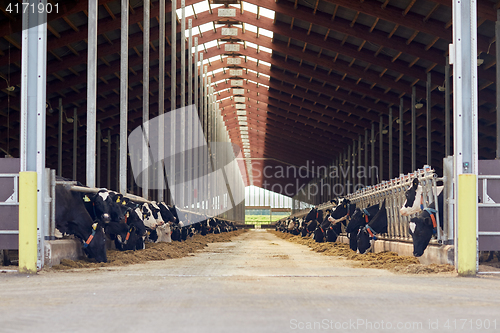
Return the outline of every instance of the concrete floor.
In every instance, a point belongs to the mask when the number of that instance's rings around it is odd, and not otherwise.
[[[0,332],[237,332],[335,331],[340,332],[427,332],[439,330],[443,332],[500,332],[500,279],[491,275],[478,278],[458,278],[453,275],[435,276],[397,275],[384,270],[353,268],[346,259],[325,256],[311,251],[306,247],[282,240],[263,230],[253,230],[239,236],[231,242],[211,244],[206,250],[184,258],[131,266],[67,272],[44,272],[35,276],[0,274]]]

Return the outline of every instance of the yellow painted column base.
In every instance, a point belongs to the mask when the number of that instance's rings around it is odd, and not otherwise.
[[[19,172],[19,273],[34,274],[37,272],[37,173],[33,171]]]
[[[459,276],[476,276],[477,237],[477,176],[474,174],[460,174],[458,177],[458,194],[457,207],[458,211],[457,222],[457,244],[456,248],[458,265],[457,267]]]

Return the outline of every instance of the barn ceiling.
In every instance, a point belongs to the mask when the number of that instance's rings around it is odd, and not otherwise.
[[[404,172],[411,172],[410,153],[411,142],[410,111],[412,86],[416,89],[417,101],[432,106],[432,164],[440,174],[445,150],[444,76],[448,44],[452,42],[451,0],[360,0],[248,0],[226,5],[194,0],[186,0],[186,16],[193,21],[193,35],[198,38],[231,140],[241,146],[247,134],[250,152],[244,156],[251,165],[244,173],[252,172],[253,185],[262,186],[266,178],[261,172],[265,166],[301,166],[313,161],[317,165],[328,165],[362,136],[362,141],[374,123],[378,133],[380,118],[387,128],[389,109],[393,109],[394,170],[398,170],[399,104],[403,100]],[[71,177],[73,125],[66,120],[73,117],[74,109],[78,114],[79,152],[85,151],[87,30],[87,2],[77,2],[62,15],[49,15],[47,52],[47,167],[57,168],[58,105],[60,97],[66,114],[63,129],[63,175]],[[116,0],[100,0],[98,31],[98,120],[103,136],[107,136],[108,130],[112,137],[111,164],[115,166],[116,142],[119,129],[120,2]],[[0,15],[0,148],[4,154],[19,156],[19,134],[21,37],[19,19],[3,10]],[[481,159],[494,159],[496,129],[495,100],[495,20],[500,1],[478,0],[478,57],[483,63],[478,67],[479,83],[479,153]],[[130,0],[129,55],[129,131],[140,125],[142,118],[143,1]],[[153,0],[151,9],[150,78],[150,118],[158,114],[159,32],[159,2]],[[426,163],[426,106],[417,110],[417,168]],[[170,111],[170,69],[171,3],[166,1],[166,48],[165,109]],[[243,94],[235,96],[230,79],[242,80]],[[236,9],[236,17],[220,17],[217,10],[227,7]],[[432,92],[430,101],[426,101],[426,74],[430,72]],[[222,33],[224,27],[237,28],[237,35],[232,37]],[[84,162],[78,163],[78,179],[85,180]],[[177,51],[180,51],[180,20],[175,25],[177,32]],[[225,44],[240,44],[238,51],[226,51]],[[286,183],[291,179],[266,179],[272,183]],[[228,64],[228,58],[240,58],[240,64]],[[178,60],[176,76],[179,85],[181,64]],[[388,147],[388,137],[384,135],[384,150]],[[247,119],[237,113],[244,108]],[[103,171],[108,156],[103,153]],[[176,107],[181,103],[178,95]]]

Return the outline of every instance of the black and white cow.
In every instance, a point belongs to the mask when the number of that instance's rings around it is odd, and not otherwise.
[[[363,209],[357,208],[352,215],[348,224],[346,228],[346,231],[348,235],[350,248],[354,251],[357,251],[357,240],[358,234],[360,229],[369,223],[379,210],[379,204],[376,204]]]
[[[439,216],[439,221],[443,221],[443,193],[440,193],[438,197],[438,210],[436,211],[435,203],[430,204],[428,208],[424,208],[417,217],[410,218],[409,227],[409,231],[413,239],[413,254],[416,258],[422,256],[432,237],[436,232],[438,227],[436,215]]]
[[[359,230],[357,242],[357,246],[359,253],[364,254],[371,246],[371,241],[376,240],[376,234],[387,233],[388,220],[387,219],[387,212],[385,206],[385,199],[379,209],[379,210],[371,220],[364,227]]]
[[[56,214],[55,218],[56,228],[62,233],[70,234],[75,236],[82,241],[83,249],[86,254],[89,258],[93,258],[98,262],[107,262],[107,258],[105,240],[105,235],[103,227],[103,222],[99,221],[93,221],[85,207],[82,193],[70,191],[70,186],[64,185],[56,185]]]
[[[420,213],[424,206],[423,187],[419,183],[418,179],[416,178],[412,180],[412,185],[405,193],[406,199],[400,210],[400,214],[403,216],[408,216]],[[437,186],[435,190],[433,187],[433,191],[438,197],[442,191],[444,187],[442,186]]]

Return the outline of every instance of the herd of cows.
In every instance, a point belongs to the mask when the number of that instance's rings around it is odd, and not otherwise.
[[[334,204],[334,208],[323,211],[313,207],[304,218],[289,218],[276,224],[276,230],[306,237],[311,237],[317,242],[335,242],[342,231],[342,224],[348,237],[351,250],[356,251],[362,254],[371,248],[372,242],[377,239],[377,234],[387,233],[388,219],[384,199],[382,203],[363,208],[358,207],[347,198],[338,198],[330,201]],[[438,199],[437,209],[434,202],[424,208],[423,201],[423,190],[417,179],[413,179],[412,185],[405,193],[406,199],[400,210],[401,216],[413,216],[408,223],[409,232],[413,239],[413,255],[417,257],[422,256],[432,237],[438,229],[436,213],[439,217],[439,221],[443,221],[443,198],[442,187],[437,187],[436,192]]]
[[[145,242],[162,242],[183,241],[196,234],[206,235],[210,233],[218,233],[236,230],[236,226],[231,222],[216,218],[208,218],[204,216],[201,222],[192,223],[191,221],[200,221],[200,216],[192,216],[192,213],[181,213],[173,206],[169,206],[162,202],[137,203],[116,192],[103,189],[95,193],[85,193],[72,191],[70,185],[56,185],[56,203],[55,226],[61,234],[72,235],[81,241],[85,254],[99,262],[107,262],[106,245],[106,239],[111,240],[117,249],[122,251],[131,250],[140,250],[145,248]]]

